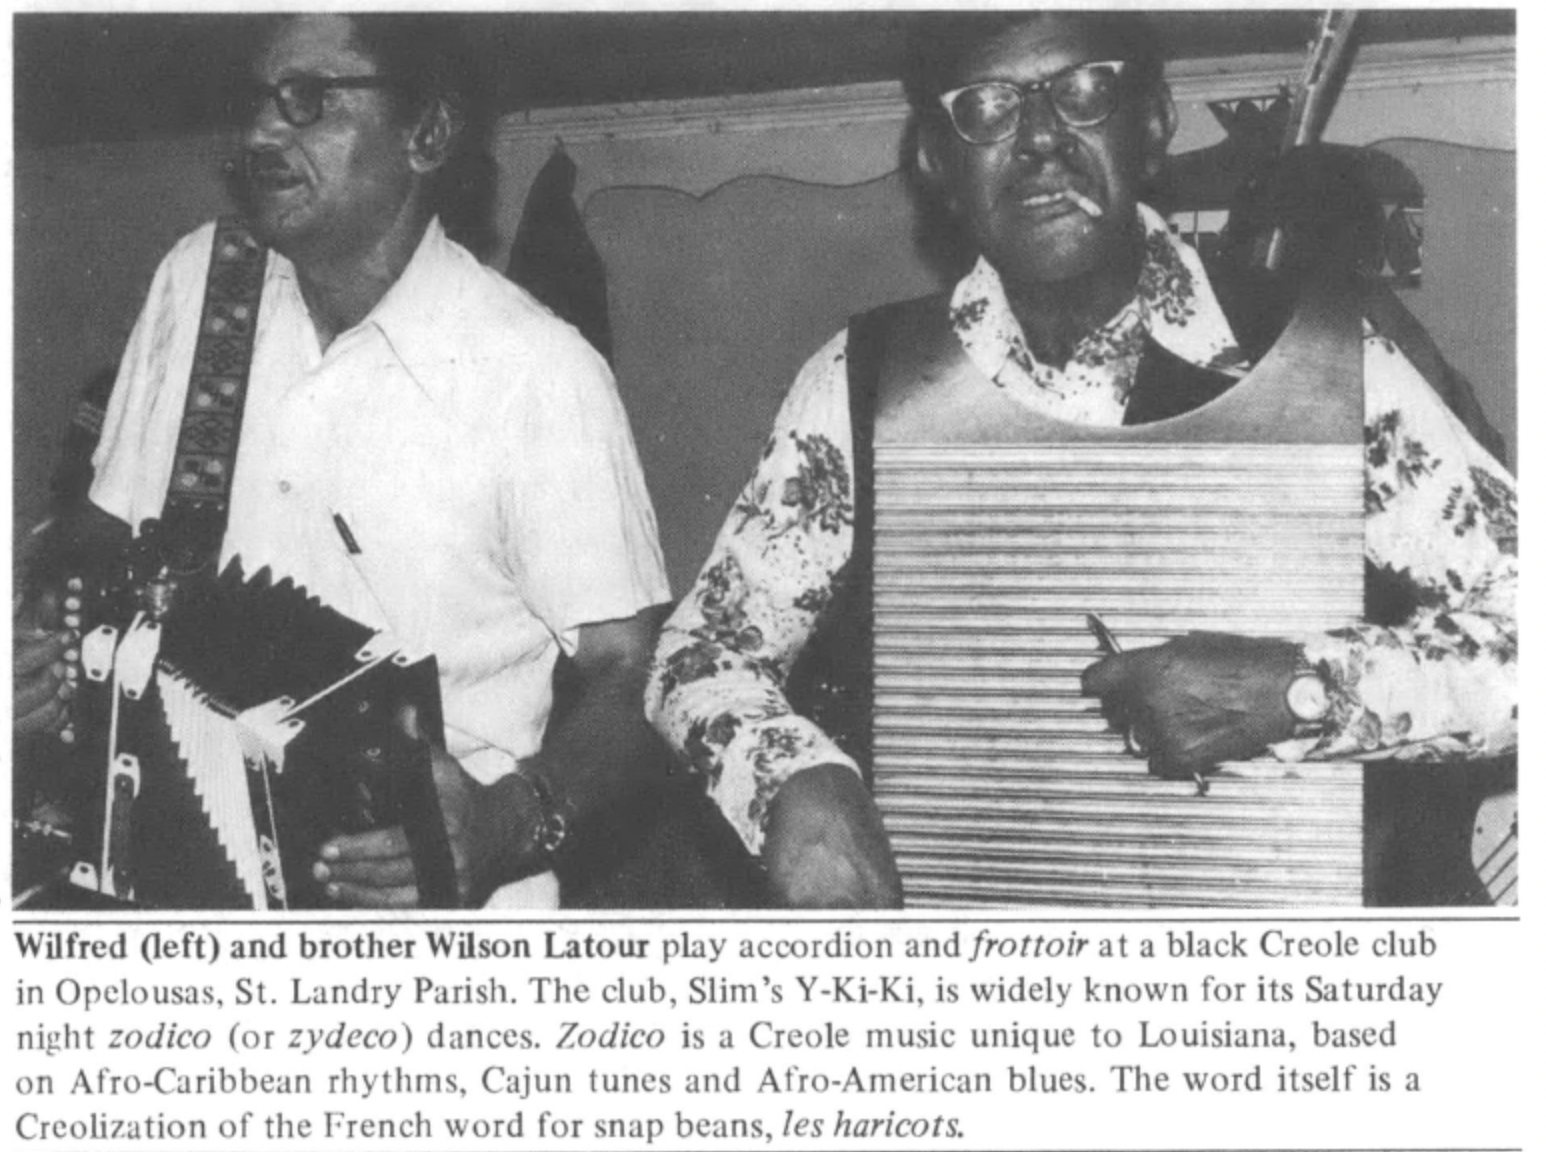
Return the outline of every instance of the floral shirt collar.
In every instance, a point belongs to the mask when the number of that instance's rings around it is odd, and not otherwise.
[[[996,270],[983,257],[957,285],[951,300],[951,323],[974,365],[1016,400],[1054,417],[1081,423],[1120,424],[1136,375],[1146,333],[1171,353],[1193,364],[1238,373],[1246,366],[1195,251],[1172,234],[1161,215],[1144,205],[1137,206],[1145,234],[1145,258],[1135,298],[1101,327],[1083,338],[1066,365],[1059,367],[1039,362],[1029,348]]]

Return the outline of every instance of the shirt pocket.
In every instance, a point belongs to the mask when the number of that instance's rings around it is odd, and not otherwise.
[[[412,399],[386,406],[393,411],[369,413],[334,438],[333,473],[324,487],[344,533],[354,542],[353,562],[393,626],[407,638],[426,643],[446,629],[468,599],[487,594],[489,554],[497,539],[494,467],[474,437],[445,420],[420,393]]]

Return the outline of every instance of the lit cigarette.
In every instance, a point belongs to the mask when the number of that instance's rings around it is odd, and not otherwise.
[[[1087,215],[1096,219],[1103,217],[1104,211],[1102,207],[1091,199],[1076,190],[1068,189],[1063,194],[1065,198],[1072,202]]]

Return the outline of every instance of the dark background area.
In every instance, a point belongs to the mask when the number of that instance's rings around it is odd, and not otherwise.
[[[495,84],[499,111],[711,96],[833,86],[897,78],[908,26],[920,14],[895,12],[751,12],[471,13],[463,18]],[[243,14],[32,14],[14,15],[15,138],[19,148],[132,139],[205,130],[219,126],[230,77],[240,74],[260,18]],[[1304,50],[1319,14],[1305,10],[1161,11],[1152,16],[1165,55],[1173,60]],[[1360,17],[1359,42],[1364,44],[1515,33],[1514,11],[1501,9],[1437,10],[1369,10]]]

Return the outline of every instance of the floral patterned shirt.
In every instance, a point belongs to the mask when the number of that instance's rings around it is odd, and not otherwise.
[[[1365,325],[1366,559],[1405,582],[1419,607],[1399,628],[1365,625],[1299,639],[1331,687],[1332,713],[1323,736],[1277,746],[1280,758],[1461,759],[1496,755],[1513,747],[1517,735],[1515,586],[1517,581],[1515,485],[1509,474],[1475,442],[1395,345]],[[760,851],[768,805],[784,779],[809,766],[853,763],[824,732],[789,708],[783,685],[852,551],[854,527],[845,333],[840,333],[806,364],[785,401],[755,475],[739,497],[698,580],[667,624],[658,649],[646,701],[652,719],[707,788],[752,852]],[[975,366],[1017,401],[1064,420],[1120,425],[1146,332],[1186,361],[1226,371],[1244,371],[1235,342],[1194,251],[1173,237],[1158,214],[1142,207],[1147,256],[1134,300],[1100,329],[1086,336],[1063,368],[1039,363],[1028,347],[995,270],[983,260],[958,284],[951,299],[951,325]]]

